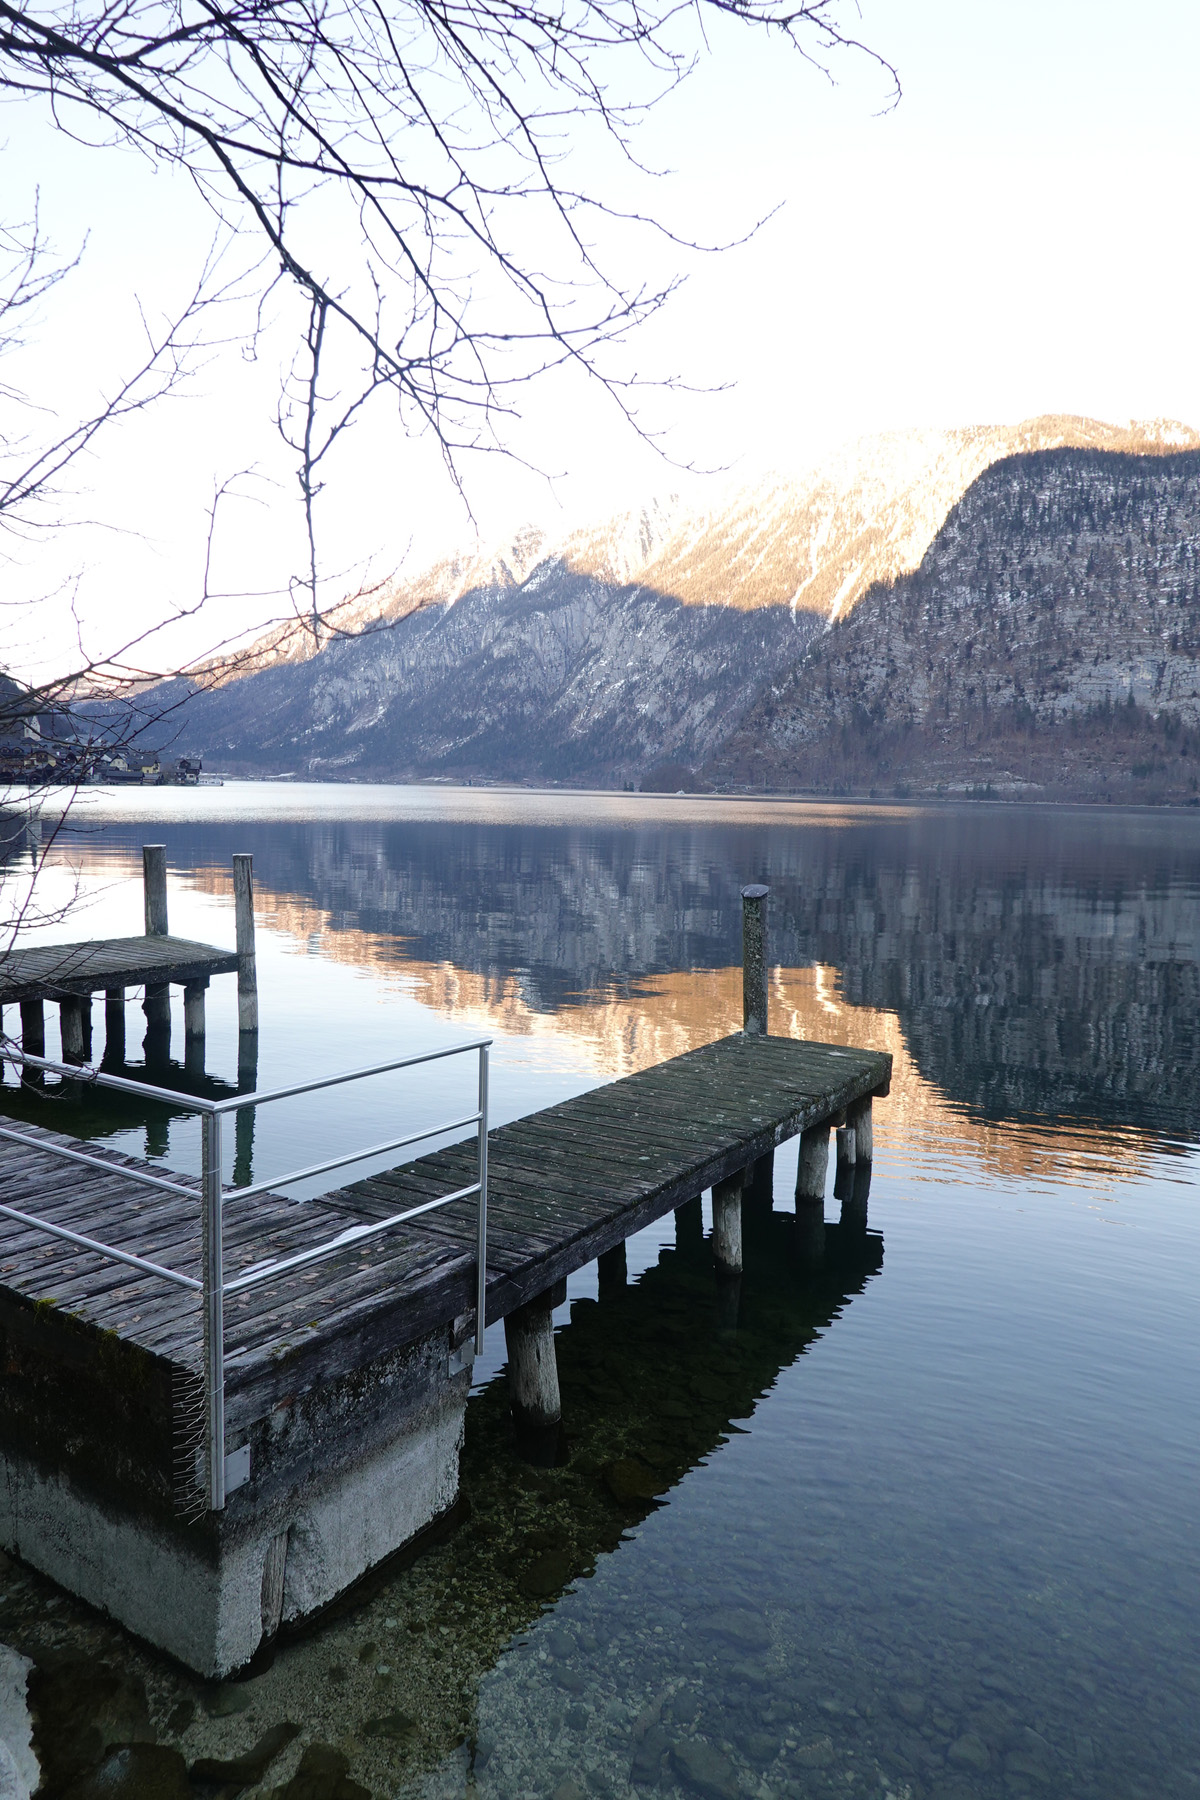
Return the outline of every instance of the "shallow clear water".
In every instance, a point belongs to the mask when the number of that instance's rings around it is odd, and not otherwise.
[[[756,1219],[736,1322],[723,1308],[695,1221],[665,1221],[630,1244],[630,1286],[598,1295],[596,1267],[577,1275],[557,1318],[570,1458],[557,1470],[528,1469],[509,1444],[500,1335],[493,1330],[468,1418],[463,1477],[472,1517],[425,1557],[279,1656],[260,1679],[214,1695],[15,1566],[0,1611],[5,1638],[27,1654],[77,1649],[144,1685],[161,1740],[196,1755],[233,1755],[284,1718],[302,1727],[262,1779],[301,1800],[399,1792],[516,1800],[653,1791],[775,1798],[845,1794],[1176,1796],[1200,1790],[1195,1397],[1200,1381],[1195,1141],[1200,1137],[1200,818],[1106,810],[838,808],[442,790],[245,787],[124,795],[51,850],[43,895],[78,884],[89,910],[58,938],[138,929],[140,843],[168,843],[173,930],[231,942],[230,855],[253,850],[259,901],[260,1085],[487,1031],[495,1034],[494,1123],[713,1038],[737,1024],[740,883],[771,883],[772,1029],[892,1050],[892,1096],[878,1106],[869,1232],[833,1228],[826,1269],[801,1277],[781,1252],[795,1167],[795,1146],[776,1155],[774,1214]],[[261,1111],[236,1177],[257,1179],[435,1116],[450,1099],[441,1076]],[[133,1108],[101,1118],[63,1098],[18,1102],[5,1104],[192,1168],[195,1127]],[[208,1075],[238,1078],[232,980],[217,978],[209,992]]]

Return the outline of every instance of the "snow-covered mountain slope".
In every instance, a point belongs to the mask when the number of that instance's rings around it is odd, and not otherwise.
[[[858,441],[803,477],[775,478],[730,493],[703,509],[675,497],[551,538],[532,527],[471,554],[448,558],[415,580],[346,604],[337,635],[316,648],[312,636],[294,626],[257,646],[251,672],[218,671],[216,691],[199,692],[183,709],[180,745],[231,766],[382,775],[444,774],[585,781],[636,778],[660,764],[695,766],[716,756],[758,695],[783,679],[821,632],[848,616],[866,591],[878,592],[919,565],[950,512],[983,471],[999,460],[1067,446],[1157,453],[1200,445],[1197,435],[1170,422],[1120,428],[1077,418],[1045,417],[1016,426],[899,433]]]
[[[1137,457],[1065,449],[1006,460],[984,472],[956,506],[915,572],[871,589],[851,614],[816,639],[785,681],[768,684],[722,751],[714,776],[735,782],[814,790],[1045,792],[1156,800],[1200,798],[1200,453]]]

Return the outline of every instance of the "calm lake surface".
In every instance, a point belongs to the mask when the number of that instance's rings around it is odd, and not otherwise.
[[[877,1105],[868,1239],[838,1236],[821,1274],[799,1278],[780,1251],[795,1179],[795,1144],[776,1154],[774,1214],[751,1237],[737,1329],[721,1328],[709,1251],[665,1222],[630,1242],[628,1288],[598,1296],[595,1266],[579,1272],[557,1317],[569,1459],[556,1470],[526,1467],[508,1442],[502,1331],[492,1330],[469,1409],[462,1475],[472,1514],[445,1541],[244,1683],[208,1689],[15,1564],[0,1578],[0,1637],[51,1670],[82,1654],[188,1759],[238,1756],[285,1720],[301,1728],[249,1789],[311,1800],[402,1794],[437,1800],[627,1800],[650,1791],[719,1800],[1076,1795],[1116,1800],[1200,1795],[1196,1395],[1200,1392],[1200,1031],[1200,817],[1164,811],[754,805],[653,797],[232,784],[220,789],[88,794],[48,856],[38,904],[78,904],[51,940],[140,930],[140,844],[167,843],[173,932],[232,944],[231,854],[253,851],[258,900],[261,1087],[490,1031],[494,1125],[716,1037],[740,1023],[740,885],[770,883],[771,1030],[892,1051],[891,1097]],[[432,1119],[470,1092],[469,1061],[264,1109],[229,1154],[231,1180],[261,1179]],[[20,1099],[10,1084],[3,1109],[194,1170],[197,1128],[148,1106]],[[239,1079],[234,982],[218,977],[209,991],[208,1079]],[[53,1754],[86,1776],[83,1700]],[[618,1500],[611,1469],[632,1460],[658,1500]],[[127,1042],[136,1062],[143,1015],[130,996]]]

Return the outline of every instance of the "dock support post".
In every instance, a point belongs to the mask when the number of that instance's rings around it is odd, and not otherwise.
[[[675,1248],[678,1253],[694,1257],[704,1251],[704,1231],[702,1197],[697,1194],[675,1210]]]
[[[766,1035],[768,1028],[766,915],[765,901],[770,889],[759,883],[742,888],[743,914],[743,1030],[750,1035]]]
[[[126,1028],[125,995],[123,987],[106,989],[105,1000],[105,1045],[104,1062],[110,1066],[123,1067],[126,1059]]]
[[[166,846],[160,845],[143,845],[143,870],[145,931],[147,935],[168,935],[167,889],[166,870]]]
[[[205,995],[208,984],[207,979],[201,979],[184,985],[185,1055],[185,1068],[188,1073],[202,1075],[204,1071],[205,1055]]]
[[[796,1190],[797,1205],[819,1205],[823,1208],[828,1169],[829,1125],[819,1125],[802,1133],[800,1138]]]
[[[92,997],[90,993],[79,997],[83,1059],[86,1063],[91,1063],[93,1046],[93,1018]]]
[[[169,1030],[171,1022],[170,997],[169,984],[163,983],[146,986],[143,1007],[149,1030]]]
[[[552,1322],[553,1309],[565,1298],[565,1282],[561,1282],[504,1317],[512,1413],[522,1451],[533,1461],[554,1461],[561,1422],[561,1400]]]
[[[82,1064],[84,1060],[84,1039],[82,1005],[79,997],[72,995],[63,998],[59,1003],[62,1058],[64,1062]]]
[[[259,1027],[253,899],[252,854],[240,853],[233,856],[233,874],[235,905],[236,947],[238,958],[238,1006],[239,1032],[257,1032]]]
[[[144,1054],[147,1067],[160,1067],[169,1061],[171,1045],[171,1023],[170,992],[168,983],[146,987],[143,1008],[146,1019],[146,1030],[143,1043]]]
[[[713,1185],[713,1251],[718,1272],[730,1275],[741,1274],[743,1266],[742,1235],[742,1203],[743,1173]]]
[[[184,1006],[185,1040],[194,1039],[203,1039],[205,1035],[205,996],[208,983],[207,977],[184,984]]]
[[[847,1178],[841,1197],[841,1224],[857,1233],[865,1232],[868,1222],[868,1206],[872,1172],[870,1163],[863,1163],[847,1170]]]
[[[844,1115],[836,1130],[836,1158],[835,1195],[841,1199],[843,1191],[852,1184],[853,1172],[857,1159],[857,1131],[855,1126],[848,1122],[848,1115]]]
[[[599,1298],[603,1300],[611,1295],[624,1290],[627,1285],[627,1258],[626,1245],[624,1240],[597,1258]]]
[[[26,1054],[41,1057],[45,1057],[45,1031],[44,1006],[41,998],[33,998],[20,1001],[22,1048]],[[27,1085],[44,1086],[44,1072],[37,1069],[24,1068],[20,1079]]]
[[[818,1262],[823,1258],[825,1243],[824,1204],[829,1152],[829,1126],[823,1124],[802,1133],[800,1138],[795,1201],[797,1228],[797,1250],[803,1261]]]
[[[855,1164],[871,1164],[873,1157],[873,1125],[871,1096],[867,1096],[847,1108],[847,1131],[853,1131],[855,1143]]]

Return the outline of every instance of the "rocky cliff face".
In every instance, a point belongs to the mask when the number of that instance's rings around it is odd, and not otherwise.
[[[1107,447],[1112,497],[1093,496],[1081,530],[1093,561],[1108,555],[1126,512],[1139,543],[1145,505],[1116,497],[1137,450],[1173,464],[1172,446],[1200,439],[1168,423],[1123,430],[1084,420],[1048,417],[1016,427],[898,434],[857,443],[803,479],[765,482],[703,512],[669,499],[551,541],[533,529],[471,557],[449,559],[414,582],[344,604],[337,635],[320,646],[297,625],[256,644],[247,663],[213,670],[179,714],[178,748],[206,755],[210,766],[378,777],[427,775],[610,783],[662,774],[675,786],[706,762],[723,781],[844,785],[860,768],[836,770],[832,751],[813,762],[807,723],[788,725],[789,697],[809,694],[808,657],[829,671],[868,593],[876,632],[890,633],[891,594],[901,601],[900,630],[908,630],[906,576],[935,553],[943,567],[946,518],[1002,459],[1009,459],[1012,504],[994,513],[955,580],[980,585],[980,606],[1031,559],[1038,568],[1063,554],[1052,504],[1020,497],[1055,446]],[[831,681],[823,731],[863,735],[851,693],[866,671],[856,663],[840,689]],[[891,718],[881,684],[871,677],[866,713]],[[150,696],[150,711],[184,697],[176,687]],[[917,691],[938,686],[936,654]],[[1130,637],[1127,631],[1109,661],[1117,670]],[[1136,587],[1145,569],[1137,559],[1129,580]],[[1106,692],[1106,672],[1098,671],[1092,688]],[[973,533],[974,511],[954,530]]]
[[[1139,457],[1065,448],[1006,460],[983,473],[953,510],[915,573],[870,590],[851,614],[820,637],[783,683],[769,683],[725,748],[717,771],[733,780],[818,789],[860,787],[1139,794],[1152,799],[1196,793],[1200,747],[1200,453]]]

